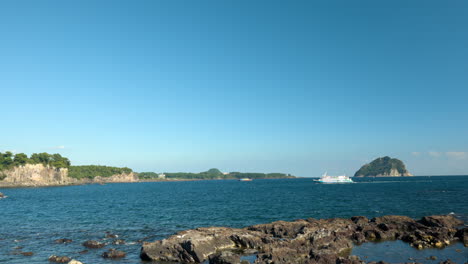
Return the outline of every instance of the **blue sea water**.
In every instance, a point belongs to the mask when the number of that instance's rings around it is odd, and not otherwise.
[[[113,261],[103,259],[100,255],[110,247],[126,251],[128,255],[118,263],[141,263],[139,256],[141,240],[152,241],[165,238],[179,231],[204,226],[220,226],[241,227],[280,220],[292,220],[302,218],[320,218],[349,217],[357,215],[372,217],[391,214],[404,215],[417,218],[427,215],[453,213],[468,223],[468,176],[442,176],[437,177],[385,178],[371,178],[357,179],[355,184],[334,184],[328,185],[316,184],[310,179],[291,179],[257,180],[250,182],[242,182],[231,180],[131,183],[35,188],[0,189],[8,198],[0,200],[0,263],[47,263],[47,259],[51,254],[68,256],[86,263],[104,263]],[[95,239],[110,243],[114,240],[105,238],[106,232],[116,234],[128,243],[124,245],[109,245],[102,249],[92,250],[84,254],[78,253],[86,248],[81,245],[85,240]],[[69,244],[54,244],[54,239],[67,238],[74,240]],[[21,256],[18,251],[33,251],[33,256]],[[461,252],[450,253],[466,256],[468,252],[463,246]]]

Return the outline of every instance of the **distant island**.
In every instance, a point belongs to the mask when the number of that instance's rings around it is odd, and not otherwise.
[[[354,175],[354,177],[392,177],[409,176],[413,176],[406,168],[405,164],[400,160],[395,158],[391,158],[387,156],[381,157],[376,159],[370,163],[363,165]]]
[[[290,174],[278,173],[253,173],[231,172],[222,172],[218,169],[213,168],[207,171],[198,173],[182,172],[174,173],[166,172],[162,173],[148,172],[144,172],[138,173],[127,167],[117,167],[98,165],[88,165],[72,166],[69,159],[58,154],[40,153],[34,153],[29,157],[23,153],[17,153],[8,152],[0,153],[0,187],[35,186],[47,186],[98,183],[127,182],[158,181],[202,180],[213,179],[239,179],[243,178],[258,179],[296,178]]]

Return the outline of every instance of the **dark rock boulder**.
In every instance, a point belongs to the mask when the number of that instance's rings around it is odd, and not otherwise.
[[[240,255],[234,253],[230,251],[224,251],[213,255],[209,257],[209,264],[240,264]]]
[[[105,246],[105,243],[103,243],[93,240],[89,240],[85,242],[84,241],[83,246],[84,246],[88,248],[95,248],[93,249],[101,248]]]
[[[125,252],[113,249],[109,249],[108,251],[103,253],[102,256],[104,258],[108,258],[113,259],[122,258],[126,256],[126,254]]]
[[[447,260],[439,262],[439,264],[457,264],[449,259],[447,259]]]
[[[419,222],[427,226],[432,227],[440,227],[451,228],[455,228],[463,224],[463,222],[452,215],[437,215],[433,216],[427,216],[422,218]]]
[[[142,249],[140,256],[143,260],[149,260],[173,262],[201,262],[207,259],[211,255],[219,251],[227,249],[232,249],[236,248],[236,242],[230,238],[236,238],[236,241],[247,241],[247,237],[252,237],[252,233],[245,230],[219,227],[213,227],[211,228],[201,228],[190,230],[180,232],[170,238],[152,243],[144,243]]]
[[[363,216],[353,216],[352,218],[351,216],[351,221],[354,221],[352,222],[359,226],[367,225],[369,223],[369,219],[367,217]]]
[[[456,235],[464,245],[466,247],[468,247],[468,227],[465,227],[465,228],[458,230]]]
[[[72,258],[70,258],[66,256],[60,256],[52,255],[48,258],[49,262],[63,263],[67,263],[72,260],[70,259]]]

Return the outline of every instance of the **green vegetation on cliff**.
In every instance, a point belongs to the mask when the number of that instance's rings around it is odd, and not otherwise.
[[[69,169],[68,176],[77,179],[88,178],[92,179],[98,176],[105,177],[110,177],[113,175],[125,173],[128,174],[132,172],[131,168],[123,167],[124,168],[106,166],[94,165],[84,165],[82,166],[70,166]]]
[[[245,173],[237,172],[223,173],[218,169],[214,168],[207,171],[198,173],[179,172],[177,173],[164,173],[166,179],[239,179],[243,178],[260,179],[285,178],[295,178],[289,174],[279,173]],[[156,173],[152,172],[143,172],[138,174],[139,179],[156,179],[160,176]]]
[[[28,164],[42,164],[46,166],[58,168],[68,168],[68,177],[79,179],[87,178],[92,179],[98,176],[105,177],[110,177],[113,175],[125,173],[126,174],[133,173],[132,169],[125,167],[122,168],[116,167],[93,165],[72,166],[69,159],[58,154],[40,153],[34,153],[29,157],[23,153],[12,154],[14,153],[8,151],[4,153],[0,153],[0,181],[7,177],[3,171],[11,169],[18,166],[22,166]],[[207,171],[198,173],[189,173],[185,172],[173,173],[164,173],[164,178],[169,179],[239,179],[243,178],[260,179],[283,178],[295,178],[289,174],[277,173],[245,173],[237,172],[223,173],[218,169],[214,168]],[[161,178],[159,174],[152,172],[143,172],[138,174],[139,179],[156,179]]]
[[[14,168],[14,167],[21,166],[28,164],[44,164],[42,165],[58,168],[68,168],[69,170],[68,176],[74,178],[80,179],[85,178],[93,178],[97,176],[105,177],[109,177],[116,174],[129,173],[133,171],[127,167],[123,168],[104,166],[93,165],[81,166],[71,166],[69,159],[58,154],[40,153],[34,153],[29,157],[23,153],[12,154],[14,153],[8,151],[4,153],[0,153],[0,180],[3,180],[7,176],[2,171]]]
[[[392,158],[386,156],[384,157],[378,158],[370,163],[363,166],[356,172],[354,176],[358,177],[375,176],[410,176],[410,175],[402,161],[398,159]]]
[[[0,171],[10,169],[17,166],[21,166],[27,164],[42,164],[45,166],[51,166],[57,168],[67,168],[70,166],[70,162],[68,158],[63,157],[59,154],[37,153],[32,154],[30,158],[26,154],[22,153],[13,154],[13,153],[8,151],[4,153],[0,153]]]

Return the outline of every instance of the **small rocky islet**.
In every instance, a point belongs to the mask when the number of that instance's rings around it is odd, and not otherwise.
[[[387,156],[383,157],[380,157],[367,164],[363,165],[354,175],[354,177],[398,177],[413,176],[407,169],[405,164],[400,160],[395,158],[391,158]]]

